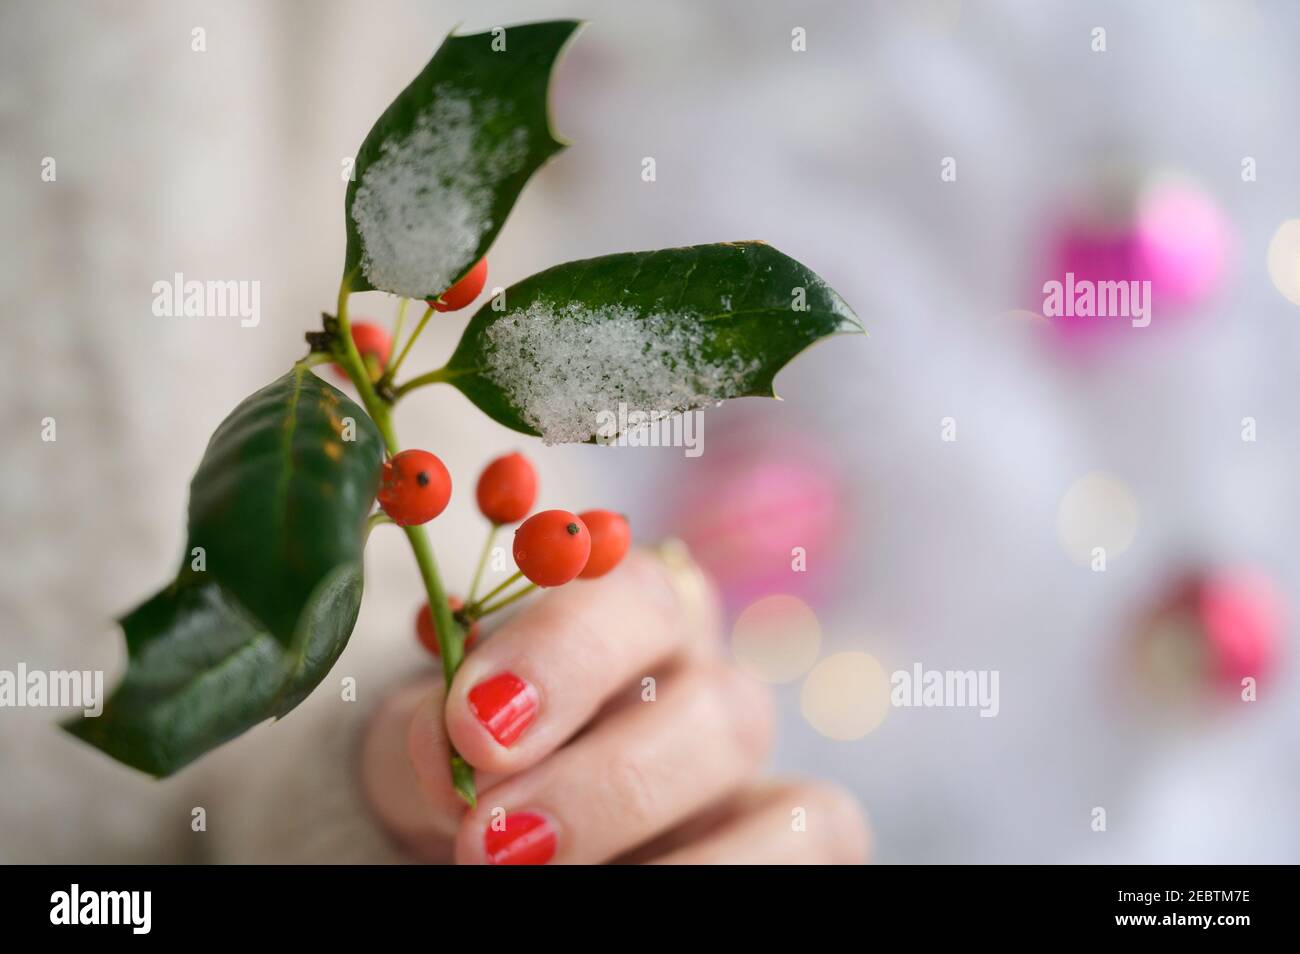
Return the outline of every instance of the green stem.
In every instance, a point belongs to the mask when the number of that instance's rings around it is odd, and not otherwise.
[[[410,300],[407,298],[401,298],[398,305],[398,309],[392,339],[394,344],[400,340]],[[388,368],[387,364],[383,370],[387,373]],[[389,359],[390,363],[392,355],[390,353]]]
[[[334,356],[330,354],[322,352],[314,352],[295,363],[295,367],[300,368],[311,368],[334,360]]]
[[[475,603],[469,604],[464,608],[464,612],[468,615],[475,613],[481,608],[481,606],[515,582],[522,578],[522,571],[518,571],[486,594]]]
[[[436,598],[447,610],[446,622],[454,623],[454,619],[447,604],[428,537],[419,526],[403,528],[408,537],[424,582],[431,599]],[[463,641],[458,638],[440,646],[441,657],[446,685],[450,684],[463,658]],[[444,620],[439,614],[435,624],[440,637]]]
[[[487,536],[474,573],[469,591],[465,601],[467,605],[473,604],[482,575],[489,557],[494,540],[500,528],[500,524],[492,523]]]
[[[404,360],[426,325],[434,311],[433,306],[429,305],[395,361],[385,374],[386,380],[392,381]]]
[[[435,630],[439,645],[444,675],[444,685],[450,687],[464,656],[464,631],[454,619],[441,583],[433,553],[423,525],[404,528],[419,567],[435,620]],[[459,754],[448,740],[453,786],[472,809],[476,803],[476,792],[473,769]]]
[[[377,526],[394,522],[382,511],[378,511],[370,515],[366,523],[365,532],[367,540],[371,531]]]
[[[404,527],[422,576],[434,621],[444,671],[445,685],[449,688],[463,657],[464,631],[455,620],[450,608],[424,526]],[[390,456],[399,453],[400,447],[392,424],[389,406],[379,398],[353,339],[347,312],[351,281],[354,273],[348,273],[341,283],[338,297],[337,316],[339,339],[336,343],[337,357],[357,390],[364,407],[378,428]],[[476,801],[473,770],[449,743],[453,781],[457,791],[472,808]]]
[[[453,370],[447,367],[443,367],[417,376],[397,387],[395,391],[395,397],[399,398],[405,394],[420,387],[431,384],[449,381],[467,372],[463,370]]]
[[[530,583],[515,592],[504,597],[495,603],[477,606],[474,612],[466,612],[467,618],[473,621],[484,617],[510,605],[537,589],[537,584]]]

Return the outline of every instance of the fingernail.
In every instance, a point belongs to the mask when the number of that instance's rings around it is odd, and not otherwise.
[[[485,854],[490,865],[539,865],[547,863],[554,856],[557,842],[556,834],[544,817],[535,813],[521,812],[506,815],[501,830],[489,826],[484,835]]]
[[[535,719],[538,707],[538,694],[533,686],[510,672],[502,673],[476,685],[468,694],[468,704],[474,715],[501,745],[508,747],[513,744]]]

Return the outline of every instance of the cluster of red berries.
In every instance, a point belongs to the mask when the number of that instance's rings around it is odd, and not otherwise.
[[[370,322],[358,321],[351,324],[352,338],[372,380],[379,380],[387,366],[392,352],[392,339],[386,328]],[[436,298],[428,299],[428,305],[437,312],[448,312],[460,310],[472,303],[481,293],[486,284],[487,262],[484,257],[477,262],[466,275]],[[334,365],[335,373],[342,379],[347,380],[347,374],[340,366]]]
[[[532,586],[551,587],[562,585],[578,577],[593,579],[608,573],[622,560],[630,545],[630,529],[624,516],[600,509],[577,514],[561,510],[541,511],[525,520],[537,496],[537,475],[531,463],[517,452],[493,460],[480,475],[476,493],[479,509],[494,528],[524,521],[515,534],[513,554],[520,573]],[[378,499],[381,508],[394,523],[403,526],[419,525],[438,517],[448,505],[452,491],[451,476],[440,458],[426,450],[404,450],[384,462]],[[380,379],[389,365],[393,342],[387,330],[371,322],[356,322],[351,325],[352,338],[372,380]],[[435,311],[446,312],[464,309],[480,295],[486,283],[487,263],[484,257],[462,279],[427,304]],[[421,642],[436,656],[440,652],[430,606],[426,603],[417,615],[417,633]],[[469,607],[466,645],[467,650],[478,636],[477,616],[484,608],[481,604]],[[467,609],[459,598],[449,597],[449,606],[456,615]],[[336,371],[346,379],[346,373],[336,366]]]
[[[620,563],[631,545],[630,524],[623,515],[598,508],[578,514],[556,509],[538,512],[524,520],[537,498],[537,476],[533,465],[520,453],[512,453],[493,460],[481,473],[475,492],[479,509],[495,528],[523,521],[514,534],[513,557],[521,575],[538,587],[562,586],[576,578],[595,579],[608,573]],[[425,523],[442,513],[451,497],[451,478],[444,464],[434,455],[424,450],[405,450],[385,461],[378,498],[380,506],[396,524],[407,526]],[[438,654],[436,631],[427,602],[417,615],[417,632],[422,643],[434,654]],[[477,636],[476,621],[466,635],[467,649]],[[454,613],[463,610],[463,603],[454,597],[448,600]]]

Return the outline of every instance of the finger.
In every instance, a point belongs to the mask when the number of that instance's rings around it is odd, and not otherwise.
[[[608,860],[674,826],[742,785],[758,768],[770,745],[773,716],[768,690],[730,667],[715,664],[691,667],[666,682],[657,699],[613,715],[538,766],[485,792],[477,809],[465,818],[457,839],[456,858],[459,863],[594,863]]]
[[[446,766],[446,744],[440,731],[430,731],[431,738],[420,738],[418,748],[428,750],[427,763],[417,769],[413,755],[418,747],[413,741],[416,726],[432,720],[415,717],[422,707],[430,707],[435,692],[441,700],[443,687],[437,681],[426,679],[404,687],[390,694],[377,709],[366,728],[361,751],[361,774],[363,791],[378,819],[395,839],[418,857],[431,861],[445,860],[449,833],[455,830],[462,811],[457,811],[447,768],[442,769],[447,781],[438,780],[436,766]]]
[[[857,800],[841,788],[824,783],[788,783],[754,789],[738,800],[731,817],[717,820],[710,830],[694,830],[689,842],[654,859],[655,864],[862,864],[868,860],[870,844],[869,830]]]
[[[390,694],[379,706],[366,728],[361,749],[361,776],[364,795],[381,823],[398,842],[424,861],[450,862],[450,842],[468,808],[451,785],[448,748],[441,718],[444,690],[440,679],[421,679]],[[487,775],[479,782],[490,785],[494,780]]]
[[[717,611],[709,590],[686,585],[684,571],[671,569],[664,560],[636,551],[616,570],[600,580],[576,582],[549,592],[510,621],[465,659],[454,681],[446,707],[447,730],[456,748],[475,768],[511,775],[538,762],[575,734],[614,693],[640,683],[686,652],[717,652]]]

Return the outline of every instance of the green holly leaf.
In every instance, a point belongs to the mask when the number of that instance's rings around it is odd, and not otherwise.
[[[416,299],[435,297],[460,279],[486,253],[531,174],[565,146],[552,134],[547,113],[548,84],[553,63],[579,23],[568,20],[522,25],[474,35],[448,37],[424,69],[379,118],[359,148],[345,199],[347,246],[344,270],[354,290],[377,289]]]
[[[64,728],[120,761],[157,776],[167,776],[199,756],[266,719],[285,715],[319,683],[346,646],[360,608],[366,517],[372,506],[382,463],[382,441],[374,424],[354,402],[307,370],[301,366],[242,402],[215,431],[191,486],[189,540],[185,560],[176,580],[121,621],[128,648],[128,670],[98,718],[73,718]]]
[[[828,335],[864,331],[845,302],[811,270],[764,243],[742,242],[620,254],[561,264],[506,289],[503,309],[491,301],[475,314],[440,378],[453,384],[494,420],[518,431],[543,437],[547,442],[591,441],[617,436],[606,426],[623,411],[653,415],[684,411],[743,396],[775,396],[773,381],[778,371],[804,349]]]
[[[322,580],[339,565],[358,560],[363,541],[365,519],[373,506],[383,455],[382,439],[370,418],[343,393],[301,366],[241,402],[215,431],[190,487],[188,548],[203,547],[207,572],[273,635],[286,645],[294,639],[303,608]]]

